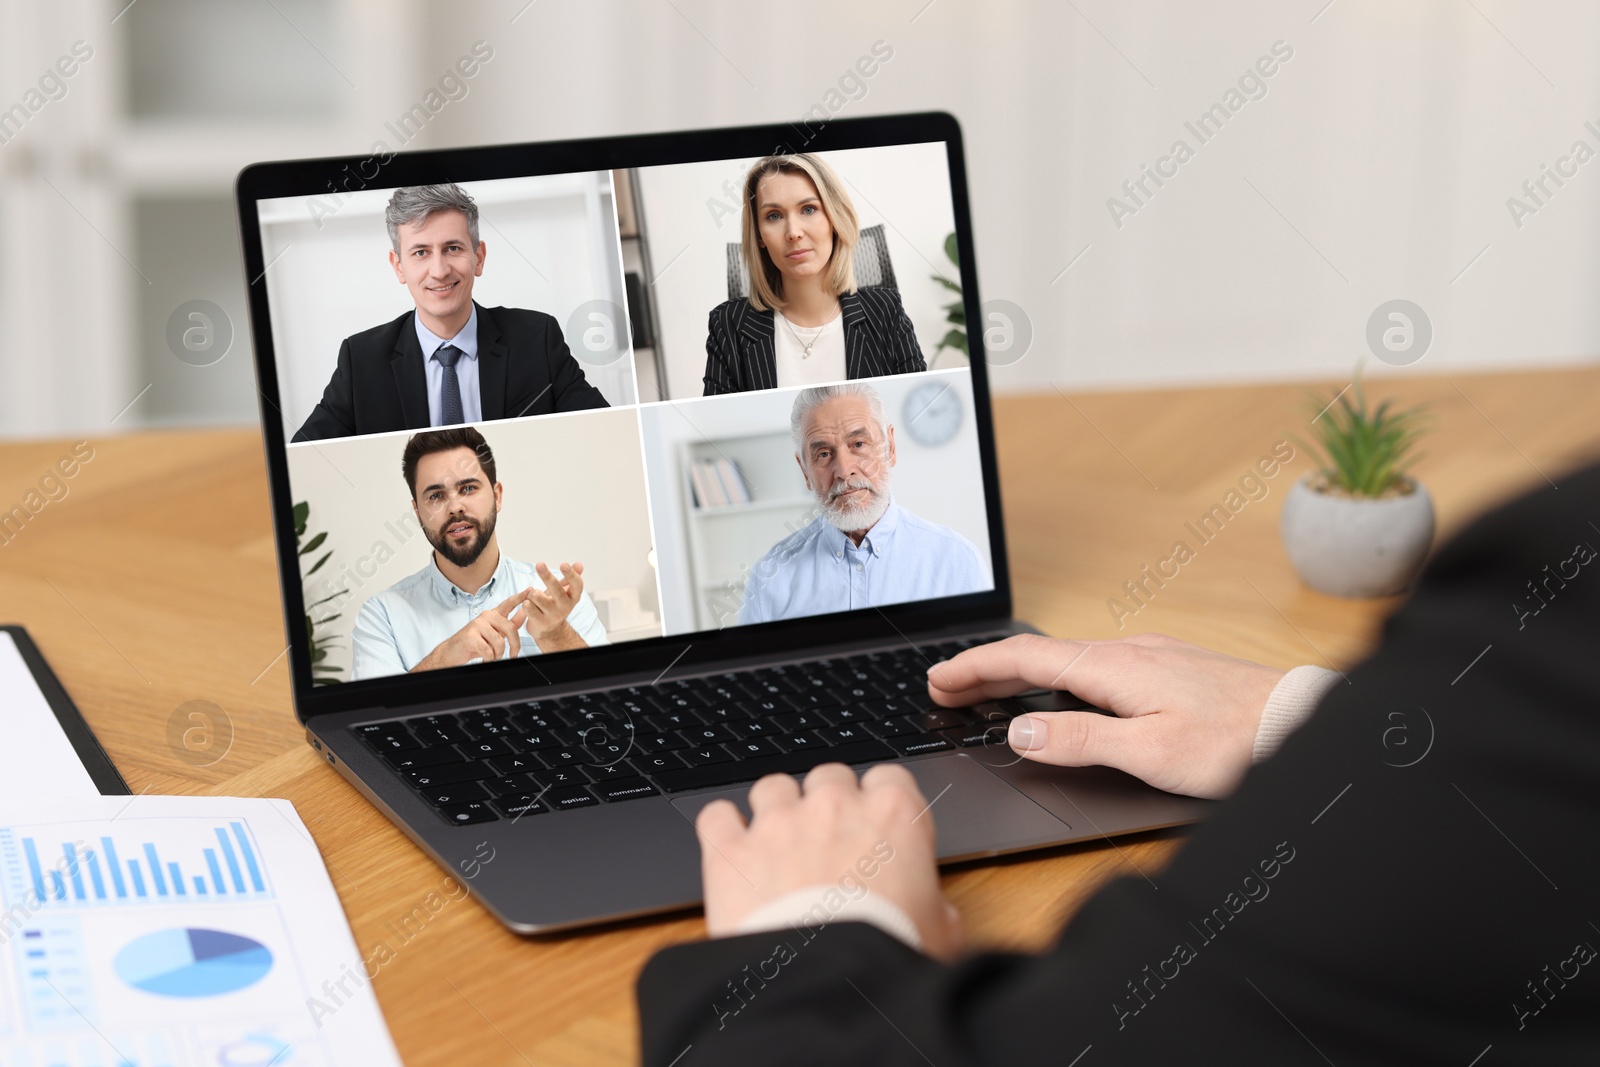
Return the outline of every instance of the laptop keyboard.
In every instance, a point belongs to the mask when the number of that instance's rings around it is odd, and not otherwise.
[[[859,764],[1004,741],[1006,725],[1018,709],[1000,703],[952,710],[934,705],[927,695],[927,666],[1001,635],[786,665],[354,726],[353,731],[451,824],[465,825],[749,782],[773,772],[799,774],[827,761]]]

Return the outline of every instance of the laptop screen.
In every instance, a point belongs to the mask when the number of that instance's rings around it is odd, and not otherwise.
[[[276,500],[280,532],[292,527],[305,627],[311,684],[358,683],[514,660],[538,666],[583,650],[663,638],[691,638],[842,613],[865,613],[996,590],[980,437],[988,422],[974,383],[947,143],[919,142],[494,177],[430,173],[428,183],[401,184],[383,151],[343,170],[361,179],[309,193],[253,198],[256,325],[266,417],[288,487]]]

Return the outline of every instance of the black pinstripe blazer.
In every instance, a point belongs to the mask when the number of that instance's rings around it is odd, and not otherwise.
[[[926,362],[897,290],[884,287],[861,287],[856,293],[839,295],[845,336],[847,377],[851,379],[926,371]],[[772,310],[756,311],[744,297],[724,302],[712,310],[709,317],[706,367],[703,381],[705,395],[776,388],[775,319]]]

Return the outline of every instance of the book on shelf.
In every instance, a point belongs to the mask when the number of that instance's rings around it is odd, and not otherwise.
[[[697,460],[690,463],[689,471],[695,506],[700,508],[721,507],[751,503],[753,499],[749,486],[737,464],[726,458]]]

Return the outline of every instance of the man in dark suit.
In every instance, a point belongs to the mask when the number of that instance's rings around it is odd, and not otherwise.
[[[1594,1064],[1600,1058],[1600,854],[1592,845],[1600,816],[1600,684],[1593,666],[1595,620],[1600,617],[1600,466],[1487,515],[1438,552],[1410,601],[1388,620],[1375,656],[1339,679],[1278,753],[1248,771],[1263,668],[1161,639],[1089,644],[1020,638],[966,652],[931,672],[933,696],[945,704],[1015,693],[1031,683],[1067,685],[1120,716],[1040,716],[1043,738],[1011,739],[1029,757],[1066,765],[1106,763],[1175,789],[1188,777],[1238,790],[1198,827],[1170,867],[1116,879],[1089,901],[1045,954],[962,954],[959,920],[938,886],[929,807],[903,768],[884,764],[860,780],[838,764],[814,770],[802,789],[791,779],[766,778],[751,792],[752,823],[718,802],[701,813],[708,927],[719,940],[667,949],[648,964],[638,983],[645,1064],[1004,1064],[1311,1063]],[[795,889],[838,886],[838,900],[771,924]],[[851,895],[879,903],[866,922],[826,922]]]
[[[609,406],[570,353],[555,318],[539,311],[481,307],[472,300],[472,286],[484,269],[486,246],[479,238],[478,206],[460,187],[452,184],[396,189],[385,215],[392,246],[389,259],[398,281],[410,290],[416,310],[346,339],[322,399],[292,438],[293,442],[502,419]]]

